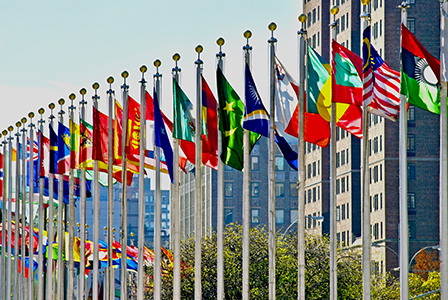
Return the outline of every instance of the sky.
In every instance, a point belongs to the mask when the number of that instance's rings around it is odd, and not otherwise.
[[[216,54],[220,50],[215,41],[221,36],[226,40],[222,50],[226,55],[224,74],[243,100],[244,98],[244,65],[242,47],[247,43],[242,33],[249,29],[253,35],[249,42],[253,48],[252,69],[255,82],[265,105],[269,110],[269,50],[267,41],[271,35],[267,25],[271,22],[278,24],[274,35],[278,40],[276,54],[291,74],[297,79],[297,31],[301,28],[297,18],[302,11],[302,1],[238,0],[217,1],[213,0],[132,0],[128,1],[104,0],[55,1],[51,0],[33,1],[29,0],[17,1],[0,0],[0,121],[0,131],[12,125],[32,111],[37,115],[37,110],[42,107],[46,110],[43,119],[48,120],[49,113],[48,104],[64,98],[68,104],[68,94],[75,93],[77,97],[74,103],[77,107],[80,99],[79,89],[87,88],[88,115],[91,115],[91,106],[93,93],[92,84],[97,81],[100,85],[99,93],[99,109],[107,114],[107,77],[112,76],[116,79],[112,87],[118,100],[122,101],[120,87],[124,83],[120,75],[126,69],[130,74],[127,83],[130,87],[129,94],[139,102],[140,65],[147,65],[148,71],[145,75],[148,91],[152,92],[153,83],[152,78],[155,71],[154,60],[160,59],[162,64],[158,71],[163,75],[162,85],[161,109],[172,119],[172,90],[171,69],[175,66],[171,56],[177,52],[182,56],[178,66],[182,69],[180,84],[192,103],[196,102],[195,76],[196,46],[200,44],[204,49],[201,58],[204,62],[204,76],[216,97],[215,69]]]

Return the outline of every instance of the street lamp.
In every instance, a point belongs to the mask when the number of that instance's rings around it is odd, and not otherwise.
[[[311,219],[318,222],[323,222],[324,220],[324,216],[311,216],[307,215],[309,216],[305,216],[305,219]],[[297,219],[289,225],[283,234],[281,240],[283,240],[286,234],[292,226],[298,222],[298,219]]]
[[[424,250],[429,249],[437,250],[440,251],[441,249],[439,245],[435,245],[437,246],[427,246],[422,248],[415,253],[410,260],[409,265],[409,271],[411,267],[411,265],[412,263],[415,258],[418,254]]]
[[[384,245],[380,245],[375,242],[372,242],[371,245],[373,247],[383,247],[391,251],[392,252],[399,258],[399,254],[394,250],[388,246]]]

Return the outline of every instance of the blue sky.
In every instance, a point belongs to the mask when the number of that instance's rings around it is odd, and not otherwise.
[[[106,81],[107,76],[114,76],[116,80],[113,86],[117,97],[121,101],[119,88],[123,81],[120,75],[123,70],[129,71],[130,93],[137,101],[139,96],[138,82],[141,76],[138,68],[144,64],[148,67],[148,90],[152,90],[153,61],[158,58],[163,62],[159,72],[163,74],[163,90],[161,106],[168,116],[172,116],[171,70],[174,65],[172,56],[176,51],[182,56],[179,65],[182,69],[181,85],[191,101],[195,104],[195,46],[200,44],[205,48],[201,57],[204,62],[204,75],[216,96],[215,75],[215,54],[219,51],[216,41],[220,36],[227,40],[222,51],[226,53],[225,74],[242,99],[244,95],[243,47],[246,42],[242,34],[247,28],[254,34],[249,43],[253,46],[253,75],[264,104],[269,108],[268,43],[271,34],[266,27],[273,21],[279,25],[274,35],[278,39],[277,54],[292,75],[297,79],[297,31],[300,27],[297,17],[301,12],[301,1],[286,0],[282,1],[254,0],[243,1],[231,0],[224,1],[206,0],[183,1],[179,0],[147,1],[140,0],[122,1],[113,0],[75,1],[12,1],[0,0],[0,93],[2,108],[0,118],[0,131],[14,123],[31,111],[36,112],[41,106],[47,110],[44,116],[48,117],[48,104],[62,98],[68,100],[68,95],[73,92],[77,94],[76,105],[80,97],[78,91],[83,87],[88,88],[87,99],[90,105],[93,92],[91,85],[97,80],[100,84],[100,110],[107,112]]]

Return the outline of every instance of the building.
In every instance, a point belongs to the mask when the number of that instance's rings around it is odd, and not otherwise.
[[[128,239],[128,244],[133,243],[137,244],[138,240],[138,175],[134,175],[133,181],[128,188],[128,225],[127,229]],[[145,245],[152,249],[154,241],[154,190],[151,190],[151,178],[145,178]],[[170,220],[169,190],[162,190],[162,200],[161,204],[162,214],[162,247],[169,248]],[[99,216],[100,232],[100,239],[107,241],[107,231],[103,229],[107,228],[108,206],[108,188],[100,185],[100,212]],[[119,182],[114,185],[114,203],[113,222],[115,230],[115,239],[120,240],[119,234],[121,227],[121,210],[122,186]],[[86,222],[89,226],[88,230],[88,239],[93,240],[93,198],[87,198],[86,203]],[[79,215],[77,221],[79,223]]]
[[[399,213],[398,137],[399,133],[398,124],[371,114],[368,120],[369,124],[369,151],[364,154],[369,156],[371,229],[372,246],[372,262],[376,271],[381,272],[390,270],[398,266],[398,258],[392,250],[398,253]],[[408,115],[407,153],[408,157],[408,198],[410,257],[424,246],[439,245],[439,117],[410,105]],[[362,154],[360,148],[360,140],[338,128],[336,137],[337,141],[336,159],[337,167],[336,189],[337,197],[337,240],[348,248],[355,239],[361,237],[361,210],[360,175]],[[361,42],[360,13],[366,9],[360,5],[360,1],[338,0],[304,0],[304,12],[308,18],[307,23],[308,41],[326,60],[330,61],[330,38],[329,23],[334,19],[328,12],[332,6],[336,5],[341,9],[336,16],[338,24],[337,41],[359,55]],[[400,70],[400,11],[397,7],[402,1],[372,0],[369,9],[371,13],[372,43],[389,66],[396,70]],[[305,211],[308,216],[321,213],[326,217],[328,213],[329,189],[327,181],[329,177],[329,151],[307,144],[306,161],[308,167],[306,180],[307,198]],[[439,49],[439,3],[432,1],[419,1],[411,0],[408,12],[408,27],[428,50],[432,54],[438,57]],[[327,233],[327,217],[322,225],[322,233]],[[318,170],[314,176],[314,164]]]

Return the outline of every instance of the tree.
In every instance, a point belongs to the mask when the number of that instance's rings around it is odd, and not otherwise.
[[[439,271],[440,269],[440,260],[439,260],[437,251],[430,252],[425,250],[422,250],[415,258],[415,262],[416,262],[413,268],[414,273],[421,276],[424,280],[428,280],[428,273],[434,271]]]

